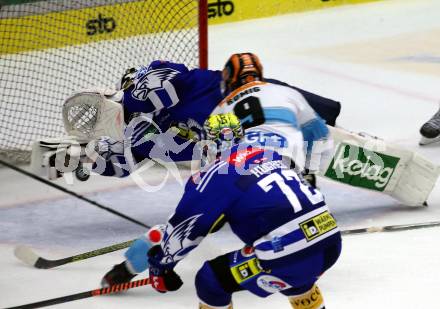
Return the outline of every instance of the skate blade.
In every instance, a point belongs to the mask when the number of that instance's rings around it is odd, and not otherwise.
[[[419,145],[423,146],[426,145],[432,144],[440,141],[440,136],[433,138],[427,138],[422,136],[420,142],[419,140]]]

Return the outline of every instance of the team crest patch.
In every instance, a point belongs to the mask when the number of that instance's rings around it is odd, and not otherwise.
[[[179,260],[181,256],[187,253],[188,248],[192,245],[198,241],[189,239],[190,234],[191,234],[197,220],[203,215],[199,214],[191,217],[181,222],[181,223],[174,227],[168,224],[164,237],[162,241],[162,248],[164,253],[163,262],[166,263],[173,263]]]
[[[179,72],[175,70],[168,68],[162,68],[164,69],[159,69],[147,71],[144,76],[140,76],[139,81],[135,82],[135,87],[131,93],[133,98],[140,100],[146,100],[150,92],[156,90],[164,88],[164,82],[169,80],[175,77]]]
[[[327,210],[321,213],[299,224],[299,225],[305,236],[307,241],[310,241],[331,231],[337,228],[337,223],[333,217]]]
[[[257,284],[259,287],[267,292],[271,293],[275,293],[285,289],[291,288],[291,286],[287,283],[280,279],[274,276],[266,275],[261,275],[257,280]]]

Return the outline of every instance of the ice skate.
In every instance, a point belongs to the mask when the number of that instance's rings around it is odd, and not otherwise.
[[[434,143],[440,141],[440,107],[436,114],[421,127],[420,132],[422,136],[422,137],[419,143],[421,145],[426,145]]]

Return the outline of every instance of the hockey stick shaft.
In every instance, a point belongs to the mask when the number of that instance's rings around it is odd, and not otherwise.
[[[100,288],[93,290],[64,296],[56,298],[49,299],[42,301],[32,303],[13,307],[5,308],[6,309],[28,309],[45,307],[77,300],[97,296],[111,294],[119,292],[138,287],[144,286],[150,284],[149,278],[145,278],[140,280],[114,285],[107,288]]]
[[[77,198],[88,203],[113,214],[145,228],[150,228],[149,226],[137,220],[115,210],[107,207],[95,201],[89,199],[77,193],[67,189],[55,183],[49,181],[45,179],[27,171],[6,162],[0,159],[0,163],[16,171],[34,179],[45,184]]]
[[[341,235],[347,235],[362,234],[380,232],[389,232],[402,231],[419,229],[436,227],[440,226],[440,221],[435,221],[431,222],[427,222],[411,224],[393,225],[374,227],[363,228],[351,229],[341,231]]]
[[[91,251],[66,258],[55,261],[53,261],[57,264],[53,266],[52,267],[61,265],[69,263],[81,261],[87,259],[120,250],[127,248],[136,240],[134,239],[132,240],[116,244],[102,248]],[[36,267],[38,267],[37,264]]]
[[[38,256],[29,248],[25,247],[25,252],[17,253],[15,254],[18,259],[31,266],[42,269],[48,269],[67,264],[80,261],[102,255],[127,248],[136,240],[136,239],[118,243],[91,251],[68,257],[55,260],[51,260]],[[440,221],[436,221],[434,222],[430,222],[411,224],[397,225],[393,225],[377,227],[372,227],[342,230],[341,235],[349,235],[364,234],[378,232],[389,232],[410,230],[440,226]]]
[[[54,260],[50,260],[36,255],[30,248],[24,246],[20,246],[15,249],[15,254],[17,258],[26,264],[41,269],[49,269],[66,264],[80,261],[102,255],[116,251],[121,250],[130,246],[136,240],[130,240],[124,242],[115,244],[105,247],[101,248],[91,251],[68,257]]]

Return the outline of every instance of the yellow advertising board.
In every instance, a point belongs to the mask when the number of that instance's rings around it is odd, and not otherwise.
[[[149,1],[128,1],[114,4],[43,13],[10,18],[6,17],[0,17],[0,55],[83,44],[106,40],[111,40],[152,33],[162,32],[192,27],[197,24],[197,16],[193,17],[194,22],[189,24],[187,20],[176,18],[183,6],[178,4],[180,0],[167,0],[165,9],[148,9]],[[322,9],[339,5],[354,4],[381,0],[208,0],[208,19],[209,25],[232,22],[316,9]],[[195,0],[192,8],[193,12],[197,11],[197,3]]]
[[[278,15],[305,11],[310,10],[323,9],[342,5],[355,4],[378,1],[381,0],[258,0],[208,0],[208,12],[209,24],[215,24],[232,22],[258,18],[268,17]]]
[[[139,35],[177,30],[197,26],[197,17],[190,24],[187,19],[175,17],[178,16],[183,17],[186,9],[190,14],[198,9],[196,2],[192,7],[179,5],[179,0],[167,0],[165,9],[149,8],[149,1],[137,1],[90,7],[43,13],[12,18],[0,18],[0,55],[14,53],[90,43],[105,40],[111,40]]]

